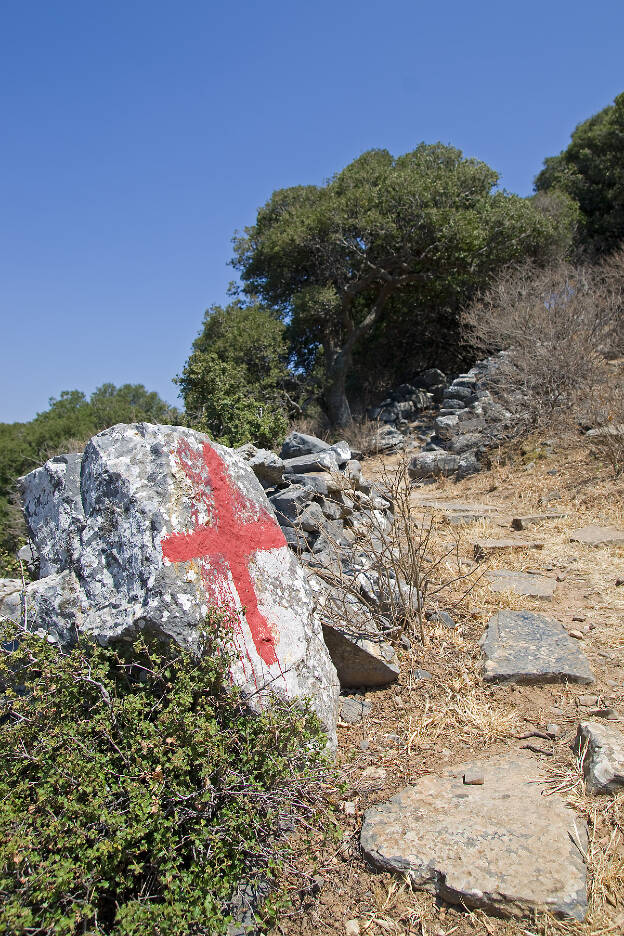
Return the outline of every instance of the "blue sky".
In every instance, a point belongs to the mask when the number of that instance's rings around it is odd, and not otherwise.
[[[65,388],[90,392],[105,381],[143,383],[174,403],[178,392],[170,381],[182,368],[207,306],[225,301],[233,232],[254,221],[256,211],[276,188],[322,181],[368,148],[385,147],[398,156],[424,141],[450,143],[496,168],[506,189],[528,195],[544,158],[565,148],[574,125],[609,104],[624,88],[624,5],[623,1],[525,0],[521,3],[400,0],[215,2],[4,0],[0,6],[0,336],[0,421],[29,420]]]

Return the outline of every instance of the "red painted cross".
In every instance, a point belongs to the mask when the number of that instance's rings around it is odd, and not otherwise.
[[[275,638],[264,615],[260,612],[253,582],[248,567],[248,561],[256,552],[285,546],[286,542],[280,527],[267,511],[261,508],[258,518],[246,522],[243,518],[245,513],[257,513],[258,508],[246,499],[230,479],[224,462],[210,445],[205,442],[201,458],[196,454],[186,442],[181,442],[176,452],[198,500],[209,506],[211,501],[206,487],[209,481],[214,506],[213,523],[209,526],[199,524],[197,504],[193,509],[195,529],[188,533],[173,533],[162,540],[162,555],[171,562],[181,562],[210,556],[221,562],[227,562],[246,617],[257,652],[266,665],[276,664]]]

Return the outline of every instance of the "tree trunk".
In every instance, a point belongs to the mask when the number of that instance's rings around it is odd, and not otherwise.
[[[324,402],[327,415],[332,425],[336,427],[348,426],[352,424],[352,415],[346,393],[346,378],[350,363],[350,356],[340,352],[335,356],[333,362],[327,366],[327,386],[324,393]]]

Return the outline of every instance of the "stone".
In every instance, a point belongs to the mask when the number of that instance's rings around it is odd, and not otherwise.
[[[345,936],[360,936],[361,930],[359,921],[356,919],[352,919],[345,922]]]
[[[396,429],[391,426],[383,426],[373,433],[370,440],[370,447],[372,451],[380,453],[386,453],[397,450],[402,447],[405,441],[404,435]]]
[[[453,399],[464,401],[465,403],[474,401],[474,391],[472,387],[460,386],[453,383],[449,388],[444,391],[444,400]]]
[[[413,480],[418,480],[450,475],[456,472],[460,466],[460,458],[458,455],[450,454],[444,451],[420,452],[412,458],[409,463],[408,468],[409,477]]]
[[[284,465],[283,460],[272,451],[264,449],[257,449],[251,445],[245,445],[235,451],[240,455],[245,458],[245,460],[263,486],[264,487],[269,487],[281,483],[284,470]]]
[[[570,541],[592,546],[596,547],[604,545],[624,545],[624,531],[611,527],[603,527],[591,525],[573,531],[570,535]]]
[[[335,453],[328,448],[327,450],[291,458],[284,460],[284,473],[287,475],[293,473],[322,472],[338,472],[338,464]]]
[[[557,584],[556,580],[545,576],[529,573],[506,570],[488,571],[485,576],[490,582],[491,589],[495,592],[511,591],[517,594],[544,599],[551,600]]]
[[[270,503],[276,513],[279,523],[283,526],[294,526],[299,515],[312,500],[314,495],[312,490],[306,486],[294,485],[276,493],[269,498]]]
[[[340,441],[330,446],[327,450],[328,454],[330,451],[335,457],[339,467],[345,466],[351,460],[351,449],[346,441]]]
[[[492,617],[480,642],[484,656],[484,678],[486,682],[545,683],[569,681],[584,684],[592,683],[594,678],[587,659],[574,640],[570,638],[561,624],[544,616],[526,611],[512,611],[502,610]]]
[[[578,727],[574,748],[576,754],[581,756],[587,791],[595,795],[620,792],[624,784],[624,737],[621,732],[612,726],[594,722],[581,722]]]
[[[490,554],[496,552],[518,550],[539,549],[543,548],[544,543],[515,539],[503,539],[484,539],[476,541],[473,545],[475,559],[479,561],[485,558]]]
[[[288,474],[288,481],[294,485],[299,485],[310,488],[316,493],[320,495],[325,496],[329,493],[331,481],[331,475],[323,473],[317,473],[312,472],[304,474]]]
[[[22,593],[23,585],[21,579],[8,579],[4,578],[0,580],[0,619],[4,618],[18,623],[22,620],[23,608]]]
[[[417,386],[428,390],[434,387],[442,384],[446,385],[446,376],[442,371],[436,368],[429,368],[419,374],[413,383]]]
[[[469,768],[466,768],[463,777],[463,781],[464,785],[483,785],[485,781],[485,777],[483,769],[480,767],[473,767]]]
[[[516,517],[512,518],[511,525],[514,530],[521,531],[533,526],[539,525],[549,520],[565,518],[565,514],[561,512],[550,512],[535,515],[531,515]]]
[[[557,796],[544,797],[546,775],[530,755],[511,754],[459,765],[440,774],[422,777],[384,803],[365,810],[360,842],[366,860],[379,870],[397,873],[416,888],[432,892],[444,900],[508,917],[532,918],[536,912],[549,912],[560,918],[582,921],[587,911],[586,871],[583,859],[588,841],[586,824]],[[485,783],[465,785],[463,777],[474,772],[482,772]]]
[[[449,613],[445,611],[434,611],[428,618],[429,622],[435,624],[440,624],[449,629],[456,629],[456,623]]]
[[[290,459],[301,456],[308,455],[324,451],[330,448],[330,444],[314,436],[298,432],[293,432],[285,439],[281,449],[280,455],[282,459]]]
[[[467,432],[453,438],[449,445],[449,450],[456,454],[463,454],[478,447],[483,444],[483,436],[477,432]]]
[[[259,481],[241,456],[189,428],[140,424],[115,426],[91,438],[81,457],[55,458],[21,480],[29,533],[42,560],[42,578],[26,587],[26,605],[32,621],[60,645],[71,644],[78,632],[105,644],[133,640],[142,630],[191,649],[199,648],[210,609],[226,610],[229,615],[230,643],[235,657],[229,674],[251,706],[260,710],[274,693],[286,699],[308,698],[332,737],[337,715],[338,680],[323,640],[314,600],[303,571],[287,543]]]
[[[435,432],[439,439],[444,441],[448,441],[459,432],[459,418],[455,415],[449,415],[436,418],[434,425]]]
[[[443,511],[447,513],[465,513],[478,515],[482,518],[496,514],[499,508],[497,506],[476,502],[450,501],[435,499],[426,499],[418,501],[418,506]]]
[[[379,634],[375,634],[370,626],[363,632],[352,626],[351,622],[345,622],[344,628],[333,622],[323,621],[323,635],[332,661],[336,669],[342,690],[364,687],[375,688],[386,686],[398,679],[399,669],[395,651]]]
[[[352,458],[347,463],[344,470],[346,476],[349,480],[357,482],[360,479],[362,470],[360,461]]]
[[[354,695],[356,696],[345,696],[340,698],[339,707],[339,718],[344,722],[350,724],[359,724],[370,712],[372,708],[372,703],[363,696]]]
[[[318,503],[313,502],[307,505],[300,515],[297,518],[294,525],[299,526],[306,532],[317,532],[323,528],[327,519],[321,507]]]

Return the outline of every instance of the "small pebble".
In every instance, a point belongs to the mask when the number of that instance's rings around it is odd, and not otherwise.
[[[572,629],[568,631],[568,635],[573,638],[579,640],[584,640],[584,634],[577,630]]]
[[[402,634],[400,640],[400,644],[403,649],[407,651],[411,650],[412,644],[409,638],[404,634]],[[348,921],[351,922],[353,921]]]
[[[561,726],[555,723],[549,723],[546,727],[546,732],[551,738],[555,739],[560,738],[563,732]]]
[[[353,801],[346,801],[342,803],[343,812],[348,816],[356,816],[356,803]]]
[[[345,936],[360,936],[361,931],[359,922],[356,918],[345,922]]]
[[[583,695],[576,698],[576,700],[578,705],[584,707],[593,707],[597,705],[599,701],[599,696]]]
[[[360,750],[364,751],[368,751],[370,747],[370,743],[368,740],[364,739],[359,742],[359,746]]]
[[[572,616],[572,621],[575,622],[582,622],[586,621],[586,616],[580,615],[575,615],[577,616]]]
[[[594,717],[604,718],[608,720],[619,720],[618,713],[614,709],[609,707],[603,708],[597,708],[592,710],[588,714]]]
[[[615,580],[615,587],[619,587],[624,586],[624,578],[619,578]]]

